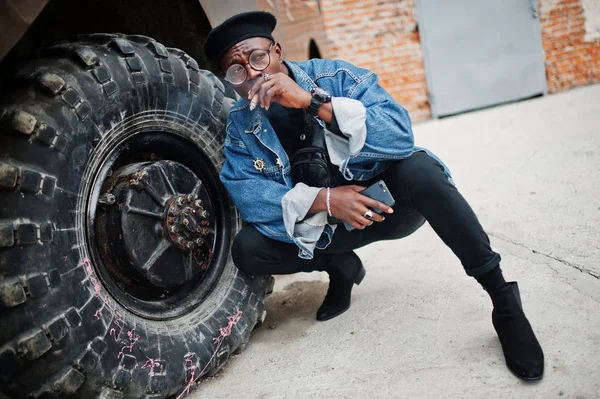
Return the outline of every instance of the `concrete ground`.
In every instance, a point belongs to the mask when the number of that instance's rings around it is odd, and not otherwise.
[[[274,294],[266,301],[267,317],[264,326],[254,331],[248,350],[233,358],[219,375],[200,383],[189,398],[450,398],[600,398],[600,85],[425,123],[415,126],[416,144],[429,148],[443,159],[452,171],[456,184],[474,209],[490,237],[494,249],[502,255],[505,278],[519,281],[524,308],[545,351],[546,367],[544,379],[534,384],[521,382],[508,371],[490,319],[491,304],[485,292],[463,272],[460,263],[427,224],[407,239],[374,244],[358,251],[368,271],[364,282],[353,291],[353,304],[348,312],[328,322],[317,322],[314,317],[327,289],[326,276],[321,273],[278,277]]]

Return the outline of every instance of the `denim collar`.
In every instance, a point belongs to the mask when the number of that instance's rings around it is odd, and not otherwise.
[[[296,65],[296,64],[292,62],[284,61],[284,64],[291,70],[298,85],[305,90],[309,91],[312,89],[317,87],[315,83],[307,73]]]

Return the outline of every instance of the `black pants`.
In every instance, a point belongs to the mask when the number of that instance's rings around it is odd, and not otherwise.
[[[498,265],[500,261],[500,255],[492,251],[489,240],[472,209],[453,184],[449,182],[440,164],[424,152],[417,152],[408,158],[395,162],[385,171],[371,181],[363,183],[367,186],[380,179],[384,180],[396,202],[393,214],[387,214],[383,222],[374,224],[362,230],[347,231],[341,223],[337,228],[331,243],[325,250],[316,250],[314,258],[310,260],[298,258],[298,248],[295,244],[280,242],[264,236],[252,226],[244,227],[235,238],[232,250],[233,260],[237,267],[250,275],[287,274],[320,270],[326,270],[331,254],[349,252],[376,241],[398,239],[410,235],[427,221],[438,235],[460,260],[467,274],[474,277],[480,276]]]

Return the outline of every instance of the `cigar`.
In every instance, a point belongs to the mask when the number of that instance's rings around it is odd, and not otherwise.
[[[251,110],[249,111],[253,111],[258,103],[258,93],[254,95],[250,103],[249,109]]]

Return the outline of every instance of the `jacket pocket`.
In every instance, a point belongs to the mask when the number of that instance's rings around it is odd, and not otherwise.
[[[365,162],[367,163],[353,164],[349,164],[348,167],[354,176],[354,180],[359,181],[369,180],[370,179],[384,171],[390,164],[387,162]]]
[[[255,121],[248,126],[245,130],[245,133],[248,134],[256,134],[260,130],[262,126],[262,122],[259,120],[257,121]]]

